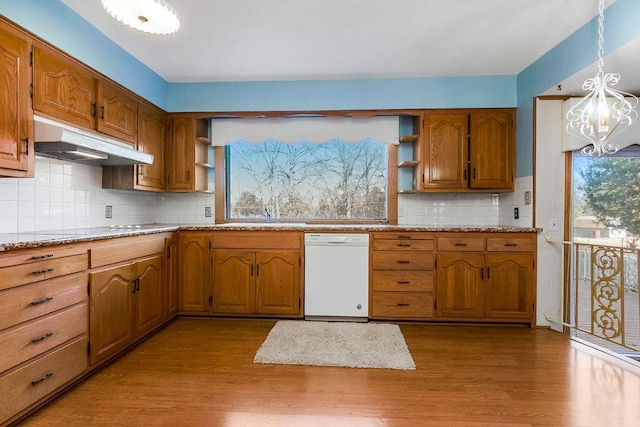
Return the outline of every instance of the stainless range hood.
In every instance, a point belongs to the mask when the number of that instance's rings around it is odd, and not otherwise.
[[[119,141],[105,137],[101,135],[76,128],[37,115],[34,116],[35,148],[36,153],[43,156],[97,166],[106,165],[121,165],[152,164],[154,159],[153,155],[135,150],[128,145]]]

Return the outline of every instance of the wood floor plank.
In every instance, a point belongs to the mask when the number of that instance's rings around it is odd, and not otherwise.
[[[417,367],[415,371],[253,364],[253,357],[275,322],[267,320],[211,319],[179,319],[115,362],[22,422],[24,426],[336,426],[596,426],[637,426],[640,419],[640,377],[638,368],[579,345],[552,331],[508,326],[462,326],[402,324],[401,328]]]

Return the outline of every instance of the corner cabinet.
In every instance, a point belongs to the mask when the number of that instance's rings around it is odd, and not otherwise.
[[[166,174],[166,190],[173,192],[209,192],[208,177],[208,171],[212,168],[209,158],[209,149],[211,143],[208,137],[208,124],[206,119],[199,119],[192,115],[168,115],[168,134],[166,150],[167,155]]]
[[[165,249],[166,240],[171,235],[161,233],[143,236],[125,237],[97,244],[91,248],[90,255],[91,270],[89,275],[90,291],[90,342],[89,361],[92,368],[108,360],[161,325],[171,317],[163,310],[163,297],[166,288]]]
[[[166,112],[148,103],[138,101],[137,106],[137,150],[154,155],[153,165],[144,164],[120,166],[102,166],[102,189],[130,189],[152,191],[165,191],[165,155],[164,151],[166,132]]]
[[[422,177],[420,181],[420,191],[430,192],[505,191],[513,191],[514,181],[515,147],[515,131],[514,127],[515,109],[500,110],[434,111],[425,113],[422,134]]]
[[[30,49],[30,40],[23,34],[4,23],[0,21],[0,103],[2,107],[0,114],[0,177],[34,177],[34,149],[33,126],[29,88],[31,81],[31,71],[29,63]]]
[[[530,235],[521,233],[482,235],[464,233],[466,234],[448,234],[437,238],[436,276],[436,316],[438,320],[479,320],[497,322],[504,321],[534,323],[535,295],[535,261],[536,243],[535,234]]]

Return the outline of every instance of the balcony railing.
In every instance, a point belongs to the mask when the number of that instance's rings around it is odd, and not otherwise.
[[[635,352],[640,351],[640,298],[638,276],[639,250],[631,248],[598,244],[575,242],[574,247],[574,274],[575,286],[573,290],[574,314],[574,324],[577,331],[596,337],[601,345],[603,339],[606,347],[616,351],[621,351],[625,348]],[[584,339],[590,338],[580,335]]]

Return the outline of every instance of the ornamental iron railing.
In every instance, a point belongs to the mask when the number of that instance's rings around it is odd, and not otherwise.
[[[597,244],[575,243],[574,266],[575,277],[574,302],[575,327],[577,331],[588,334],[613,346],[613,351],[620,351],[614,347],[620,346],[635,351],[640,351],[640,294],[638,290],[638,266],[640,250],[631,248]]]

